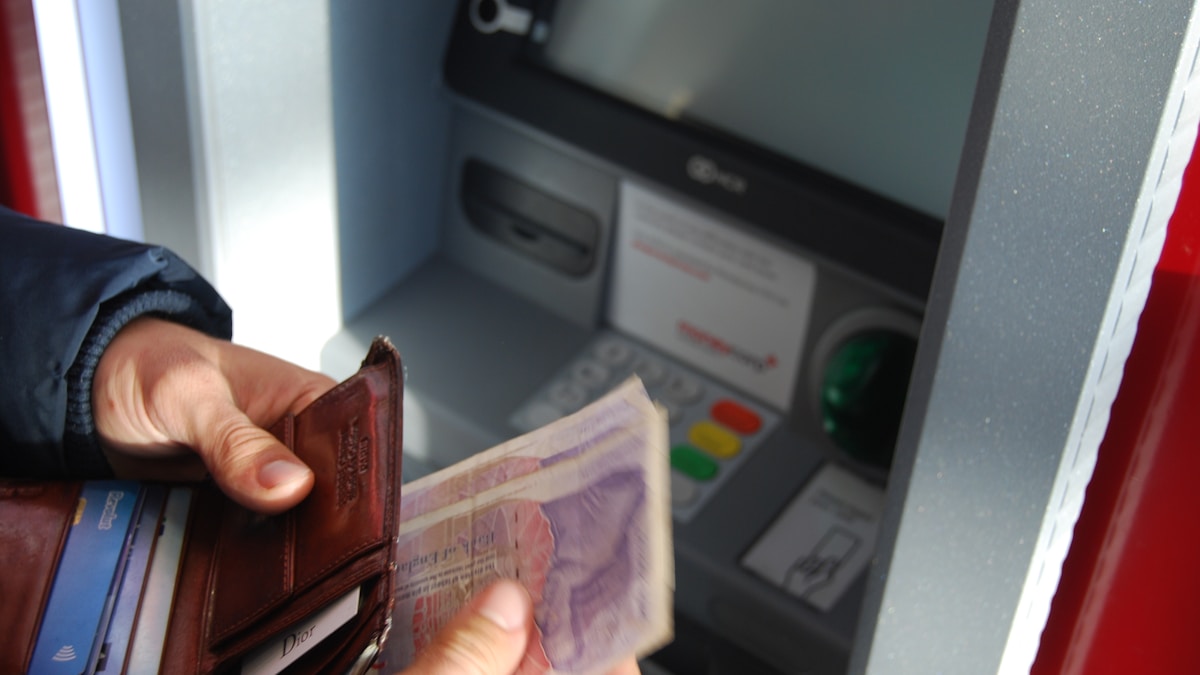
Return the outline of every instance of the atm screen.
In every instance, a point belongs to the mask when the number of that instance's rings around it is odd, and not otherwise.
[[[961,150],[990,10],[989,3],[931,0],[898,4],[881,0],[828,3],[751,0],[733,3],[716,0],[560,0],[535,42],[543,40],[536,57],[549,68],[672,120],[730,135],[834,175],[940,219],[945,217]]]

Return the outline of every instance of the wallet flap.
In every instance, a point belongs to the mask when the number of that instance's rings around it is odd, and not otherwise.
[[[247,659],[288,638],[297,627],[354,590],[359,600],[351,619],[292,663],[286,672],[343,672],[380,648],[390,621],[395,571],[394,561],[401,485],[402,369],[396,349],[384,338],[377,338],[359,371],[294,416],[288,416],[269,429],[315,471],[314,489],[299,506],[283,514],[263,517],[230,501],[209,482],[194,500],[167,639],[160,672],[231,672]]]
[[[396,532],[396,478],[399,449],[399,369],[386,360],[364,366],[357,374],[326,393],[298,415],[284,419],[273,430],[315,473],[315,484],[309,496],[294,509],[280,516],[266,518],[229,502],[222,522],[213,569],[212,641],[217,644],[253,624],[368,552],[387,549]]]

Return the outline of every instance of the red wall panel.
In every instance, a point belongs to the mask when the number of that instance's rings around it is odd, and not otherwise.
[[[31,0],[0,0],[0,203],[30,215],[54,222],[61,222],[61,213],[32,4]]]
[[[1168,227],[1167,238],[1104,439],[1032,673],[1036,675],[1079,675],[1095,673],[1200,673],[1200,425],[1200,153],[1193,152],[1178,205]]]

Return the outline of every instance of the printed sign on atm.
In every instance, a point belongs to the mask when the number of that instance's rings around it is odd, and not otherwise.
[[[716,218],[628,181],[621,185],[619,218],[616,238],[609,317],[614,325],[671,355],[781,409],[789,409],[809,316],[816,275],[814,265]]]

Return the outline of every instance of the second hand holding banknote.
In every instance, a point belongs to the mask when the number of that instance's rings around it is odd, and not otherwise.
[[[639,380],[633,378],[607,395],[574,414],[405,486],[402,502],[393,626],[384,659],[388,665],[406,666],[470,597],[501,576],[521,582],[533,598],[540,643],[533,645],[519,673],[601,674],[632,653],[642,656],[668,643],[672,636],[673,563],[666,414],[651,402]]]

